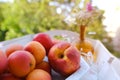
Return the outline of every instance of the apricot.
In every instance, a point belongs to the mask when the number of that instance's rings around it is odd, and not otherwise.
[[[7,56],[7,57],[12,53],[15,51],[19,50],[23,50],[23,46],[19,44],[13,44],[9,46],[8,47],[5,51],[5,52]]]
[[[33,41],[29,42],[29,43],[25,45],[24,50],[28,51],[35,57],[36,63],[37,64],[41,63],[46,55],[46,53],[45,49],[42,44],[36,41]]]
[[[42,44],[45,48],[46,52],[47,55],[49,51],[49,50],[53,45],[52,39],[51,38],[48,34],[44,33],[39,33],[35,35],[33,39],[33,41],[37,41]]]
[[[7,61],[7,57],[3,51],[1,49],[0,51],[0,74],[2,74],[7,68],[7,63],[8,65]]]
[[[51,75],[47,72],[41,69],[35,69],[31,72],[30,72],[26,78],[26,80],[52,80]]]
[[[24,77],[35,68],[36,62],[34,57],[30,52],[21,50],[20,51],[16,51],[11,54],[8,58],[8,65],[9,71],[13,74],[18,77]]]
[[[42,69],[46,71],[51,74],[51,68],[49,64],[50,63],[46,61],[42,61],[41,63],[36,65],[36,69]]]

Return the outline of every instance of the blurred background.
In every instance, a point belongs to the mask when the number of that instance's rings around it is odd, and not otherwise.
[[[77,8],[81,9],[81,10],[86,8],[86,4],[90,2],[91,2],[92,6],[99,10],[99,15],[97,20],[93,21],[93,23],[89,25],[88,24],[86,35],[87,37],[100,40],[109,51],[114,55],[119,58],[120,58],[120,31],[120,25],[119,21],[120,17],[120,2],[117,0],[108,0],[0,0],[0,41],[8,40],[11,39],[27,35],[28,34],[33,34],[50,30],[62,29],[77,32],[79,33],[79,27],[73,24],[68,25],[65,21],[64,21],[66,17],[70,15],[72,10],[77,7]]]

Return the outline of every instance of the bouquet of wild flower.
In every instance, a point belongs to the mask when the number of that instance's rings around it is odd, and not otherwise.
[[[76,42],[76,45],[78,49],[82,52],[83,52],[83,56],[87,57],[86,56],[86,55],[90,55],[89,53],[91,52],[91,56],[95,57],[96,58],[93,46],[91,42],[85,39],[85,35],[86,27],[91,24],[92,24],[97,18],[98,20],[101,15],[101,11],[98,9],[94,7],[93,7],[91,3],[88,3],[85,9],[77,10],[79,9],[74,9],[68,18],[65,19],[65,21],[69,24],[75,24],[79,27],[80,31],[80,36],[79,40],[80,38],[79,42]]]

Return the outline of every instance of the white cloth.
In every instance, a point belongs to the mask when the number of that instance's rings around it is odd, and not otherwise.
[[[120,80],[120,60],[119,60],[114,56],[110,53],[108,51],[102,44],[100,41],[96,41],[96,45],[95,43],[94,45],[96,47],[94,47],[97,53],[98,53],[97,58],[97,62],[92,64],[91,66],[90,64],[90,69],[88,71],[81,79],[82,80]],[[110,61],[111,57],[113,60],[112,59],[110,63]],[[95,40],[94,42],[93,40],[94,44],[95,42]]]

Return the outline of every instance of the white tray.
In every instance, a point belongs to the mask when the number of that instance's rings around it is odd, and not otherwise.
[[[117,74],[117,78],[118,77],[120,77],[120,63],[119,59],[112,55],[104,46],[99,40],[89,39],[93,45],[96,53],[97,53],[97,58],[96,63],[100,64],[100,66],[98,64],[98,68],[99,66],[100,68],[102,64],[107,62],[111,57],[114,58],[111,64],[110,64],[112,68],[111,70],[115,70],[111,73],[103,73],[104,75],[101,76],[104,78],[101,79],[97,79],[100,80],[106,80],[107,78],[107,76],[108,76],[116,74],[115,76],[112,76],[112,78],[108,78],[110,80],[120,80],[120,79],[115,79]],[[34,35],[34,34],[32,35],[28,35],[18,38],[6,41],[0,42],[0,48],[3,50],[5,50],[9,45],[19,43],[23,45],[24,45],[33,39]],[[53,30],[55,31],[52,31],[44,32],[48,34],[51,36],[52,39],[55,35],[62,35],[67,38],[69,38],[68,41],[69,42],[73,42],[71,41],[78,40],[79,38],[79,34],[76,33],[71,31],[61,30]],[[80,60],[85,64],[81,66],[84,66],[81,68],[81,70],[82,68],[81,72],[83,76],[89,67],[84,60],[85,59]],[[54,80],[63,80],[66,78],[61,78],[61,76],[56,76],[58,77],[57,79],[55,78]],[[65,80],[80,80],[79,78],[77,79],[68,78]],[[81,79],[84,80],[92,80],[90,79]],[[78,77],[82,75],[80,73],[79,75],[77,75]],[[82,69],[84,67],[87,67],[85,68],[86,70]],[[75,76],[76,78],[76,75],[73,76],[72,74],[72,78],[73,77]],[[108,65],[104,65],[102,66],[107,66]],[[102,70],[104,70],[104,67],[103,68]],[[104,74],[105,75],[106,75],[105,77]]]
[[[83,58],[81,56],[81,61],[80,59],[81,63],[80,66],[81,64],[81,68],[79,69],[71,75],[70,76],[66,78],[64,77],[52,70],[53,78],[53,80],[74,80],[72,79],[76,80],[80,80],[81,77],[89,70],[89,66]],[[32,41],[33,38],[35,34],[30,34],[32,35],[27,35],[22,37],[13,39],[11,40],[0,42],[0,50],[1,48],[4,52],[6,49],[7,48],[11,45],[16,44],[20,44],[24,46],[26,44],[31,41]],[[76,34],[70,31],[54,30],[56,31],[49,31],[45,33],[49,34],[52,39],[54,36],[55,35],[63,35],[64,33],[65,36],[71,38],[69,40],[71,41],[75,38],[71,36],[73,35]],[[43,60],[47,60],[47,58],[46,58]]]

